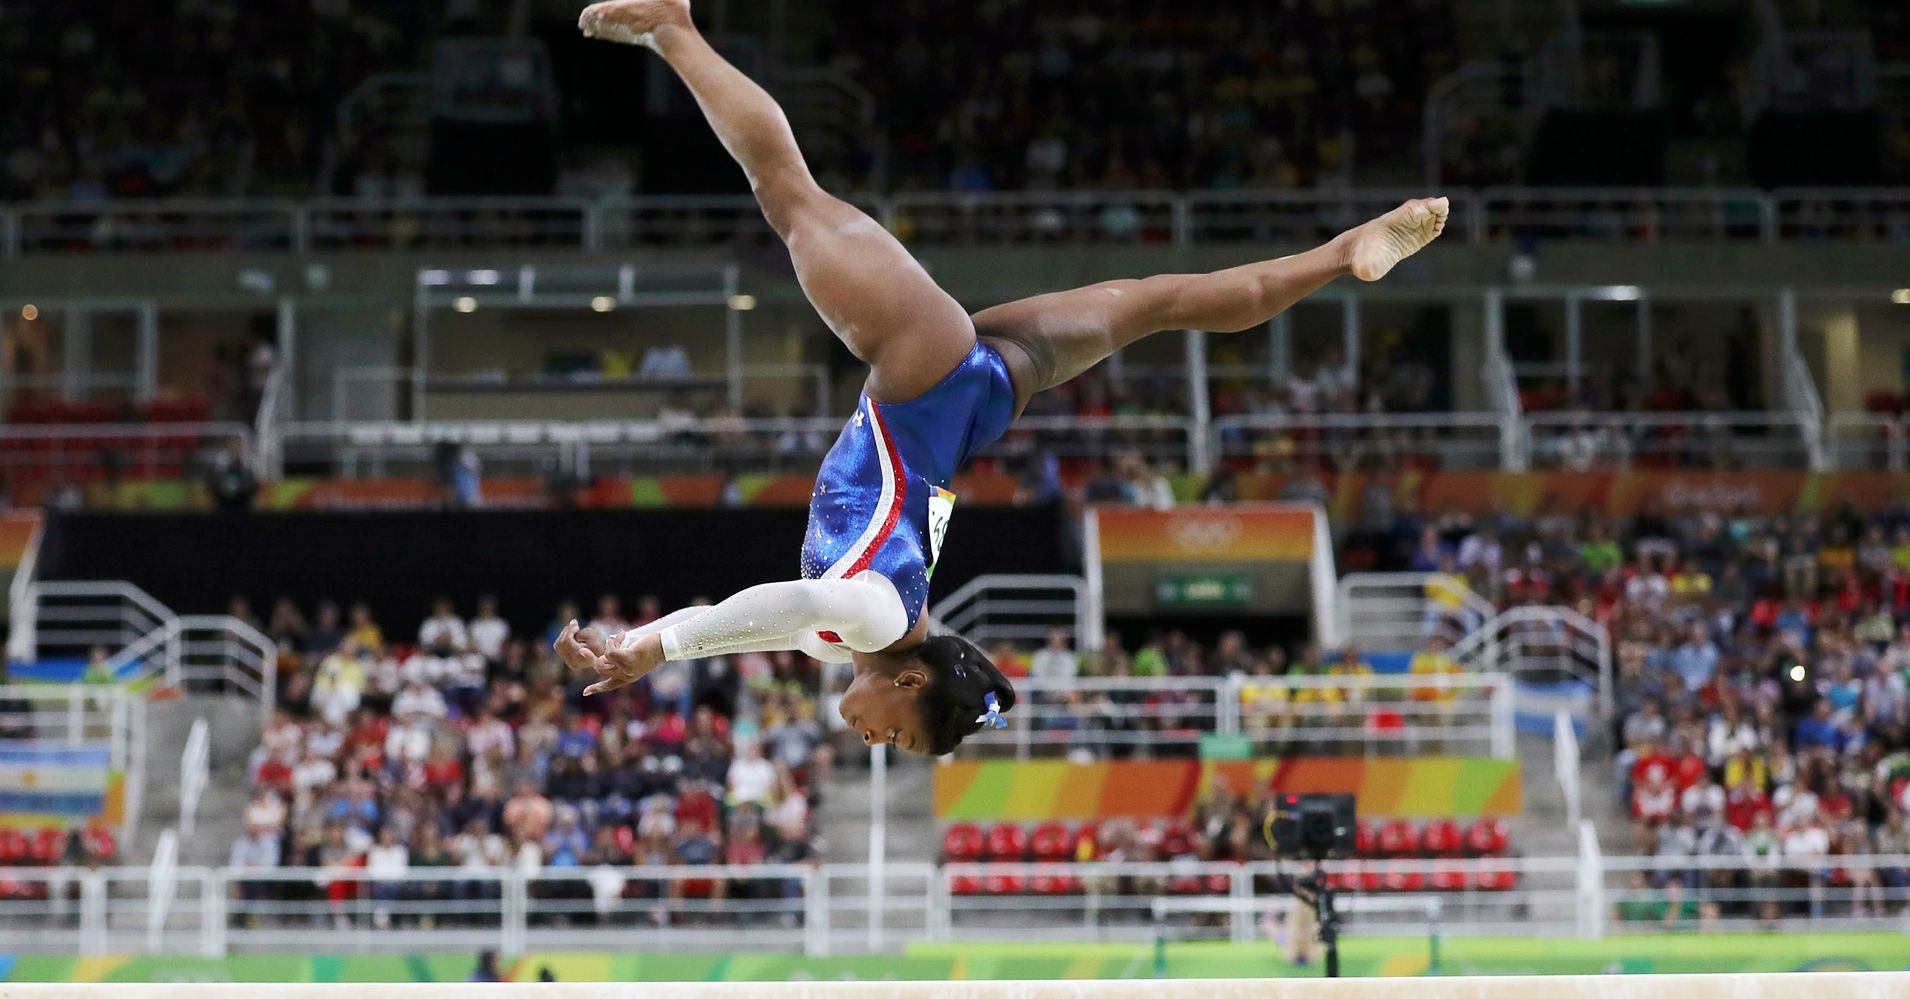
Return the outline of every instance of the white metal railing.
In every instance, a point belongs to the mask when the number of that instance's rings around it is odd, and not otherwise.
[[[1500,446],[1502,466],[1508,471],[1523,472],[1530,468],[1530,444],[1514,368],[1507,353],[1488,344],[1488,355],[1483,371],[1487,398],[1499,419]],[[1496,294],[1491,297],[1492,305],[1489,309],[1489,322],[1502,322],[1503,312]],[[1503,341],[1503,329],[1487,339]]]
[[[1575,470],[1635,465],[1708,468],[1765,468],[1812,467],[1821,454],[1821,427],[1797,412],[1771,411],[1762,412],[1598,413],[1576,411],[1529,413],[1523,421],[1530,465],[1536,467]]]
[[[1511,608],[1492,617],[1450,650],[1450,656],[1470,671],[1503,672],[1523,680],[1545,683],[1562,683],[1581,691],[1597,705],[1599,718],[1611,718],[1614,695],[1610,639],[1605,627],[1572,609],[1560,606],[1525,605]]]
[[[1835,413],[1828,418],[1826,432],[1827,459],[1835,468],[1885,470],[1896,472],[1910,471],[1910,425],[1902,416],[1868,413]]]
[[[1581,756],[1575,723],[1569,713],[1561,710],[1554,715],[1554,775],[1559,785],[1565,805],[1568,824],[1576,829],[1580,821],[1582,812],[1582,793],[1580,777]]]
[[[1785,403],[1798,420],[1811,471],[1826,471],[1829,467],[1825,441],[1825,408],[1808,365],[1795,343],[1790,343],[1782,360],[1784,375],[1783,383]],[[1783,321],[1787,329],[1796,329],[1796,297],[1794,291],[1786,290],[1780,297],[1780,308],[1785,314]]]
[[[1603,189],[1546,188],[1542,189],[1488,189],[1479,195],[1489,237],[1519,236],[1616,244],[1651,244],[1680,241],[1773,241],[1778,223],[1775,200],[1756,190],[1679,189],[1675,188]]]
[[[178,884],[178,833],[171,828],[162,832],[156,844],[149,877],[150,901],[146,909],[147,925],[147,937],[146,948],[149,953],[161,953],[164,949],[164,936],[168,915],[176,895]]]
[[[1235,943],[1250,943],[1255,939],[1256,921],[1269,916],[1280,907],[1280,898],[1263,895],[1229,896],[1171,896],[1154,898],[1151,907],[1156,945],[1167,944],[1172,933],[1174,915],[1227,915],[1230,940]],[[1361,895],[1337,894],[1333,896],[1333,910],[1348,921],[1356,921],[1360,914],[1395,913],[1424,917],[1427,932],[1434,954],[1444,902],[1440,895],[1419,893],[1395,895]],[[1196,935],[1209,930],[1207,926],[1197,923],[1183,928]],[[1284,900],[1288,913],[1299,902],[1290,896]]]
[[[127,768],[131,758],[131,737],[128,702],[135,696],[117,686],[73,684],[20,684],[0,686],[0,738],[23,740],[70,746],[99,743],[109,747],[110,766],[115,769]]]
[[[269,717],[275,703],[277,676],[277,644],[244,620],[224,615],[188,615],[175,618],[167,627],[174,637],[179,678],[184,684],[235,692],[258,703],[262,719]]]
[[[977,731],[964,743],[985,754],[992,748],[1012,746],[1017,759],[1028,759],[1039,751],[1174,746],[1191,747],[1207,734],[1239,731],[1239,699],[1227,697],[1227,681],[1217,677],[1086,677],[1068,680],[1024,678],[1015,680],[1017,708],[1003,715],[1009,727]]]
[[[1243,731],[1257,745],[1296,747],[1307,755],[1355,751],[1363,755],[1406,754],[1483,755],[1506,760],[1515,757],[1513,683],[1503,674],[1395,674],[1258,677],[1235,674],[1227,678],[1225,702],[1240,716],[1222,731]]]
[[[1441,637],[1454,644],[1475,631],[1498,611],[1491,602],[1471,589],[1462,577],[1448,573],[1349,573],[1338,580],[1338,607],[1342,616],[1339,631],[1365,651],[1418,651],[1430,637]]]
[[[1311,465],[1319,459],[1332,459],[1342,467],[1356,467],[1370,459],[1390,467],[1405,458],[1419,456],[1434,458],[1439,467],[1453,469],[1497,469],[1503,463],[1502,418],[1489,412],[1455,412],[1449,413],[1325,414],[1269,414],[1222,416],[1211,421],[1215,453],[1220,459],[1274,457]]]
[[[136,587],[123,582],[35,581],[28,583],[24,602],[34,609],[34,646],[28,655],[19,657],[30,661],[45,658],[85,658],[94,647],[104,647],[111,656],[107,665],[116,670],[139,658],[138,654],[128,655],[128,650],[159,629],[173,616],[167,608]]]
[[[1086,650],[1098,649],[1102,646],[1101,617],[1091,603],[1087,584],[1080,576],[989,574],[975,577],[937,603],[929,612],[941,627],[984,646],[1000,641],[1022,644],[1044,644],[1053,629],[1065,629],[1072,637],[1072,649]]]
[[[181,759],[180,774],[178,834],[190,839],[196,826],[196,814],[199,802],[210,781],[210,733],[208,721],[204,717],[195,719],[190,729]]]
[[[286,388],[290,364],[282,361],[273,367],[268,376],[253,423],[253,441],[252,462],[262,478],[278,479],[283,477],[283,455],[279,452],[282,439],[277,429],[285,419],[290,407],[290,394]],[[289,320],[281,317],[282,325]]]
[[[1008,727],[979,731],[966,742],[977,756],[1011,746],[1017,759],[1080,750],[1095,752],[1136,748],[1189,750],[1210,734],[1239,734],[1260,750],[1377,755],[1436,753],[1510,758],[1515,754],[1514,685],[1505,674],[1254,676],[1236,674],[1226,677],[1135,677],[1025,678],[1016,680],[1017,709],[1004,715]]]
[[[1284,877],[1296,864],[1203,862],[1185,859],[1152,862],[883,864],[879,871],[851,864],[563,868],[417,868],[375,873],[361,867],[241,869],[228,867],[0,868],[0,879],[35,889],[0,906],[0,930],[14,951],[98,954],[139,950],[221,956],[233,951],[497,950],[506,957],[549,946],[594,950],[727,950],[744,931],[755,947],[813,954],[891,949],[908,940],[1053,939],[1079,942],[1152,939],[1156,899],[1228,899],[1209,907],[1229,919],[1229,933],[1252,934],[1253,920],[1292,904]],[[1608,932],[1663,931],[1663,920],[1626,921],[1622,903],[1690,898],[1720,907],[1718,929],[1760,929],[1763,906],[1777,906],[1776,925],[1829,929],[1894,929],[1901,918],[1863,912],[1870,889],[1843,886],[1830,872],[1910,870],[1910,856],[1781,857],[1769,865],[1744,858],[1607,857],[1582,825],[1579,856],[1456,858],[1329,861],[1321,869],[1346,899],[1352,934],[1418,932],[1428,905],[1438,905],[1441,935],[1602,936]],[[1880,886],[1874,898],[1901,906],[1907,890]],[[885,887],[872,901],[862,889],[874,879]]]
[[[107,649],[106,668],[126,684],[157,680],[169,686],[195,685],[233,691],[257,700],[263,713],[271,711],[277,679],[277,644],[248,624],[230,616],[180,616],[137,587],[124,581],[40,581],[29,584],[28,595],[35,608],[36,659],[52,656],[83,657],[95,646]]]
[[[6,660],[25,661],[33,658],[38,647],[37,632],[37,600],[33,586],[38,570],[38,559],[44,535],[44,522],[35,525],[27,544],[9,582],[8,596],[9,632],[5,648]]]
[[[24,684],[0,686],[0,740],[13,740],[70,747],[97,746],[106,748],[108,770],[122,772],[124,796],[120,832],[121,842],[131,842],[142,815],[146,769],[146,720],[144,699],[121,686],[76,684]]]
[[[475,198],[324,198],[307,201],[161,200],[21,204],[0,209],[0,256],[103,252],[438,250],[542,247],[594,251],[640,246],[768,244],[775,238],[748,196],[659,196],[592,200],[555,196]],[[854,202],[913,242],[930,245],[1055,242],[1314,242],[1331,236],[1425,190],[1355,191],[1320,189],[1222,192],[1092,191],[849,195]],[[1508,234],[1563,240],[1635,244],[1681,241],[1904,241],[1910,238],[1910,189],[1487,189],[1441,189],[1454,201],[1457,223],[1448,237],[1481,243]],[[1503,86],[1505,69],[1488,66],[1479,82],[1492,89]]]
[[[176,478],[193,474],[207,450],[237,439],[252,453],[253,429],[242,423],[83,423],[79,424],[17,424],[0,426],[0,476],[16,482],[39,480],[76,483],[103,475],[108,468],[129,478]]]

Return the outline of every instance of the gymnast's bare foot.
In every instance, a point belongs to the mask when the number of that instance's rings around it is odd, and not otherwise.
[[[589,6],[582,11],[579,20],[579,28],[585,36],[623,44],[640,45],[657,49],[656,32],[667,27],[693,27],[690,0],[607,0]]]
[[[1382,278],[1400,262],[1418,252],[1443,233],[1450,213],[1450,203],[1446,197],[1409,200],[1398,208],[1351,231],[1348,264],[1352,274],[1364,281],[1376,281]]]

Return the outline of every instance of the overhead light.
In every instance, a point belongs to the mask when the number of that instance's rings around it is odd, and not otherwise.
[[[1804,666],[1800,664],[1792,665],[1792,667],[1789,672],[1789,678],[1794,682],[1801,682],[1805,679],[1806,673]]]
[[[499,271],[487,269],[468,271],[467,276],[468,282],[474,285],[495,285],[500,281]]]
[[[475,298],[468,296],[463,296],[456,298],[453,304],[456,311],[460,313],[471,313],[476,311],[477,307],[477,302]]]
[[[595,296],[591,302],[591,307],[595,312],[602,313],[606,313],[612,311],[615,307],[615,300],[609,296]]]
[[[757,307],[757,301],[755,296],[747,294],[735,294],[729,297],[728,304],[730,309],[741,312],[752,311]]]
[[[1891,297],[1893,303],[1901,305],[1910,305],[1910,288],[1896,290]]]
[[[21,318],[29,322],[36,320],[39,315],[39,311],[36,305],[30,303],[24,305],[21,309]]]
[[[444,285],[450,283],[450,275],[448,271],[440,269],[430,269],[422,272],[420,276],[421,283],[433,286]]]
[[[1642,297],[1642,290],[1637,286],[1613,286],[1606,289],[1606,297],[1612,301],[1637,301]]]

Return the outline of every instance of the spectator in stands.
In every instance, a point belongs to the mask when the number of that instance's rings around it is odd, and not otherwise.
[[[260,488],[257,476],[248,463],[245,442],[235,437],[222,449],[214,454],[207,464],[205,479],[206,487],[216,509],[228,512],[244,512],[251,509]]]
[[[312,710],[329,725],[342,725],[346,717],[358,708],[366,686],[366,674],[359,647],[352,640],[348,639],[319,663],[311,690],[310,703]]]
[[[554,810],[549,800],[539,793],[535,784],[529,780],[520,780],[503,811],[503,823],[505,828],[516,841],[539,841],[549,829],[554,819]]]
[[[1039,681],[1060,681],[1074,679],[1078,670],[1078,658],[1069,646],[1069,636],[1063,628],[1050,629],[1045,645],[1030,658],[1029,677]]]
[[[478,614],[469,624],[470,649],[483,658],[490,669],[496,669],[503,661],[505,647],[511,636],[510,626],[498,613],[498,605],[496,597],[489,595],[479,597]]]
[[[374,656],[382,656],[385,650],[385,639],[382,631],[372,617],[369,607],[361,602],[351,606],[349,618],[349,628],[345,637],[352,642],[356,648]]]
[[[728,803],[731,807],[752,806],[761,809],[770,803],[777,784],[776,766],[764,758],[761,748],[754,740],[738,739],[736,746],[736,754],[729,767],[727,777]]]
[[[456,615],[452,601],[442,596],[433,601],[433,614],[421,624],[418,634],[418,646],[441,656],[470,649],[470,634],[464,621]]]
[[[403,887],[402,878],[409,870],[409,854],[406,845],[399,841],[393,827],[388,825],[379,831],[375,844],[366,852],[366,871],[374,879],[370,885],[371,896],[378,904],[373,907],[372,921],[375,928],[384,929],[391,925],[391,903],[399,901]]]

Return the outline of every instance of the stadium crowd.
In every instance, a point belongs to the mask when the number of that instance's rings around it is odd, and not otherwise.
[[[1635,823],[1636,847],[1661,861],[1646,883],[1677,898],[1641,896],[1625,918],[1776,918],[1791,909],[1869,914],[1902,907],[1910,871],[1837,861],[1842,856],[1910,855],[1904,816],[1910,801],[1910,513],[1898,507],[1865,515],[1846,503],[1824,513],[1763,516],[1744,508],[1668,510],[1649,503],[1627,519],[1579,515],[1548,500],[1534,516],[1399,513],[1388,531],[1361,541],[1381,549],[1381,565],[1462,574],[1471,587],[1503,604],[1542,602],[1572,606],[1608,628],[1615,651],[1619,796]],[[1778,886],[1796,889],[1788,903],[1745,901],[1740,889]],[[1703,857],[1740,858],[1749,870],[1703,870]]]
[[[837,33],[832,61],[872,89],[879,119],[889,132],[892,186],[902,189],[996,190],[1296,188],[1347,180],[1355,162],[1400,160],[1410,153],[1421,122],[1420,99],[1453,59],[1453,28],[1447,3],[1422,0],[1400,3],[1286,3],[1206,11],[1153,0],[1112,5],[1084,0],[1019,0],[982,4],[905,2],[873,8],[840,0],[834,5],[845,27]]]
[[[630,882],[615,870],[630,865],[807,863],[816,855],[812,810],[833,756],[816,717],[814,663],[790,654],[746,655],[672,664],[619,694],[589,698],[549,654],[549,636],[516,636],[488,597],[468,621],[441,599],[413,636],[388,637],[366,608],[323,603],[309,620],[290,600],[279,600],[261,626],[282,650],[278,707],[248,765],[253,795],[229,863],[243,870],[303,867],[363,872],[335,879],[239,880],[235,916],[255,920],[292,900],[341,922],[367,916],[374,924],[446,918],[449,902],[496,898],[500,887],[482,869],[511,867],[530,876],[534,918],[575,921],[679,918],[686,901],[717,898],[780,899],[793,890],[781,877]],[[618,630],[656,618],[656,600],[645,597],[627,620],[616,597],[605,596],[592,623]],[[558,609],[551,632],[576,614],[567,605]],[[231,612],[251,617],[242,599]]]

